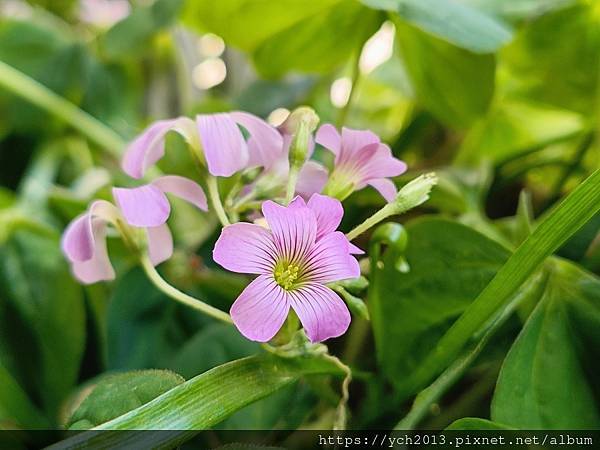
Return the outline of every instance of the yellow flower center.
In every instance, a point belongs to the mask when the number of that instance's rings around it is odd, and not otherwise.
[[[283,289],[288,290],[292,289],[292,288],[299,277],[300,267],[297,265],[289,263],[280,263],[275,267],[274,276],[275,280]]]

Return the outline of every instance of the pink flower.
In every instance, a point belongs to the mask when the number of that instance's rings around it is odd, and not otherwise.
[[[149,167],[153,165],[164,156],[165,135],[170,131],[178,132],[196,152],[203,155],[209,172],[215,176],[230,176],[239,171],[248,167],[270,165],[283,151],[282,137],[276,129],[251,113],[237,112],[203,115],[198,115],[195,122],[188,118],[184,117],[156,122],[150,126],[129,145],[123,160],[123,170],[129,175],[135,178],[141,178]],[[245,141],[240,126],[249,133],[249,139]]]
[[[83,283],[88,284],[115,278],[115,273],[107,254],[106,239],[107,224],[111,224],[121,230],[125,223],[144,229],[147,240],[147,250],[151,261],[155,266],[171,257],[173,250],[173,239],[166,222],[170,212],[170,205],[164,193],[170,193],[186,200],[203,210],[207,210],[207,200],[200,186],[188,179],[177,176],[164,176],[147,185],[131,189],[123,188],[113,188],[113,194],[120,208],[104,200],[94,201],[86,211],[71,222],[63,234],[62,243],[63,252],[71,264],[75,277]]]
[[[159,177],[149,184],[134,188],[113,188],[113,195],[127,223],[132,226],[146,229],[148,236],[149,245],[148,249],[150,258],[155,265],[167,259],[172,255],[173,247],[172,237],[166,222],[170,214],[171,208],[165,193],[174,195],[190,203],[199,209],[204,211],[208,210],[206,195],[201,187],[195,182],[184,177],[171,175]]]
[[[339,198],[343,200],[355,190],[359,190],[370,184],[389,202],[395,198],[397,192],[394,183],[387,178],[397,176],[406,171],[406,163],[393,157],[390,148],[381,142],[378,136],[367,130],[356,130],[343,127],[341,136],[332,124],[325,124],[319,128],[315,141],[330,150],[335,156],[334,168],[324,192],[329,195]]]
[[[115,206],[104,200],[93,201],[86,212],[74,219],[68,226],[63,235],[61,245],[63,252],[71,264],[73,273],[77,279],[83,283],[88,284],[104,280],[111,280],[115,278],[115,273],[108,257],[106,243],[106,231],[107,223],[116,221],[120,214]]]
[[[235,324],[243,335],[252,340],[266,342],[275,336],[287,317],[290,307],[296,312],[310,340],[316,342],[339,336],[347,330],[350,322],[350,314],[344,302],[326,284],[334,281],[358,277],[361,272],[357,261],[350,253],[350,246],[344,234],[336,230],[344,213],[339,201],[315,193],[307,203],[300,197],[296,197],[287,208],[268,200],[263,203],[262,211],[270,229],[248,223],[238,223],[225,227],[215,245],[213,257],[216,262],[230,271],[259,275],[245,289],[233,304],[230,313]]]

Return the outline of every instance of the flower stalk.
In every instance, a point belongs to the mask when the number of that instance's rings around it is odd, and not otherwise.
[[[222,225],[225,226],[230,225],[230,222],[225,211],[220,197],[218,185],[217,178],[213,176],[208,176],[206,180],[208,193],[209,198],[213,209]]]
[[[146,274],[150,280],[158,289],[171,298],[183,304],[221,321],[229,324],[233,323],[230,315],[218,309],[182,292],[163,279],[147,256],[145,254],[141,259],[141,264]]]
[[[435,173],[429,173],[420,176],[410,182],[401,189],[394,200],[387,204],[373,215],[360,224],[348,233],[346,235],[349,240],[352,240],[369,229],[391,216],[401,214],[411,209],[420,205],[428,200],[431,189],[437,184],[438,179]]]

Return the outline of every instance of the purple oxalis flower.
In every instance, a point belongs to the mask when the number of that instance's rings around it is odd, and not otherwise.
[[[245,289],[233,304],[230,312],[234,322],[242,334],[251,340],[266,342],[275,336],[287,317],[291,307],[298,316],[310,340],[316,342],[339,336],[347,330],[350,322],[350,314],[344,302],[326,283],[360,276],[359,262],[351,255],[351,247],[344,234],[336,230],[342,218],[343,210],[340,201],[315,193],[307,203],[300,197],[296,197],[286,208],[268,200],[263,203],[262,211],[270,229],[248,223],[238,223],[225,227],[215,245],[213,257],[216,262],[230,271],[259,275]]]
[[[170,193],[184,199],[203,210],[207,210],[207,200],[202,188],[191,180],[177,176],[163,176],[146,185],[135,188],[113,188],[113,194],[120,208],[104,200],[93,201],[87,211],[73,220],[63,234],[62,243],[63,252],[71,263],[75,278],[86,284],[115,279],[115,273],[107,254],[106,241],[107,225],[111,224],[118,228],[126,222],[135,227],[143,228],[146,234],[148,255],[155,266],[171,257],[173,250],[173,239],[166,222],[170,212],[170,205],[164,193]]]
[[[63,234],[61,246],[65,255],[71,264],[73,273],[77,279],[86,284],[93,283],[104,280],[110,280],[115,278],[115,273],[107,254],[106,237],[107,223],[115,223],[120,216],[118,209],[112,204],[103,200],[97,200],[90,205],[87,211],[76,218],[71,222]]]
[[[174,195],[190,203],[199,209],[204,211],[208,210],[206,195],[201,187],[193,181],[184,177],[172,175],[157,178],[149,184],[133,188],[113,188],[113,195],[127,223],[132,226],[146,229],[149,243],[148,251],[151,260],[156,264],[171,257],[173,249],[172,237],[166,222],[170,214],[171,209],[169,201],[166,196],[167,193]],[[156,246],[150,244],[156,241]]]
[[[326,124],[320,127],[316,135],[316,142],[328,149],[335,155],[334,168],[330,175],[330,179],[325,189],[325,193],[341,199],[345,198],[353,192],[369,185],[373,187],[389,202],[395,198],[397,192],[395,184],[387,178],[397,176],[406,171],[406,163],[393,157],[390,148],[381,142],[378,136],[367,130],[356,130],[343,127],[341,136],[332,124]]]
[[[283,138],[276,129],[261,119],[249,113],[236,111],[235,112],[204,115],[198,115],[195,122],[187,117],[158,121],[147,128],[129,145],[124,157],[122,167],[127,174],[135,178],[141,178],[147,169],[153,165],[164,156],[166,135],[170,130],[179,133],[193,149],[203,154],[208,170],[212,175],[228,177],[239,171],[248,167],[270,165],[283,151]],[[249,133],[248,141],[244,139],[240,126]]]

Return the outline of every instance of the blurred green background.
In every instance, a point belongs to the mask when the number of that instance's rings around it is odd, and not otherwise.
[[[441,179],[429,204],[400,221],[408,224],[408,274],[386,268],[369,294],[375,340],[366,321],[355,319],[348,335],[330,343],[330,349],[358,370],[351,391],[351,428],[394,426],[411,404],[398,386],[490,279],[514,248],[527,236],[533,223],[600,165],[600,2],[589,0],[218,0],[94,0],[1,0],[0,5],[0,60],[34,79],[107,125],[128,141],[154,120],[199,113],[244,109],[279,125],[294,106],[311,105],[325,122],[374,130],[410,168],[398,184],[424,171],[436,170]],[[225,362],[257,352],[259,348],[231,329],[174,303],[154,289],[117,238],[108,243],[118,275],[116,282],[81,287],[72,277],[59,249],[60,232],[94,198],[110,198],[110,186],[132,184],[119,169],[119,148],[91,141],[62,120],[8,90],[0,75],[0,428],[57,428],[80,422],[82,428],[118,415],[115,410],[70,416],[89,388],[108,372],[155,368],[172,370],[187,379]],[[557,281],[551,291],[569,318],[558,319],[548,335],[562,337],[556,351],[562,356],[545,363],[565,391],[576,385],[570,421],[565,419],[568,400],[551,402],[541,419],[513,399],[494,399],[497,420],[519,427],[600,427],[598,371],[598,321],[585,322],[585,316],[599,317],[600,219],[598,215],[560,250],[560,269],[548,276]],[[226,310],[248,280],[217,269],[209,256],[218,230],[215,220],[177,201],[170,223],[178,251],[162,271],[173,284]],[[339,393],[323,380],[314,379],[291,386],[238,412],[219,426],[233,429],[327,427]],[[490,402],[502,360],[537,300],[532,300],[500,332],[464,378],[423,419],[423,428],[442,428],[463,416],[490,417]],[[342,229],[348,230],[384,205],[376,192],[366,189],[350,197]],[[160,164],[165,173],[194,174],[178,136],[169,136],[167,157]],[[536,388],[521,365],[510,383],[524,383],[523,392]],[[516,402],[513,411],[502,410],[508,400]],[[377,299],[384,290],[391,302]],[[124,402],[122,413],[136,405]],[[368,236],[357,243],[367,249]]]

